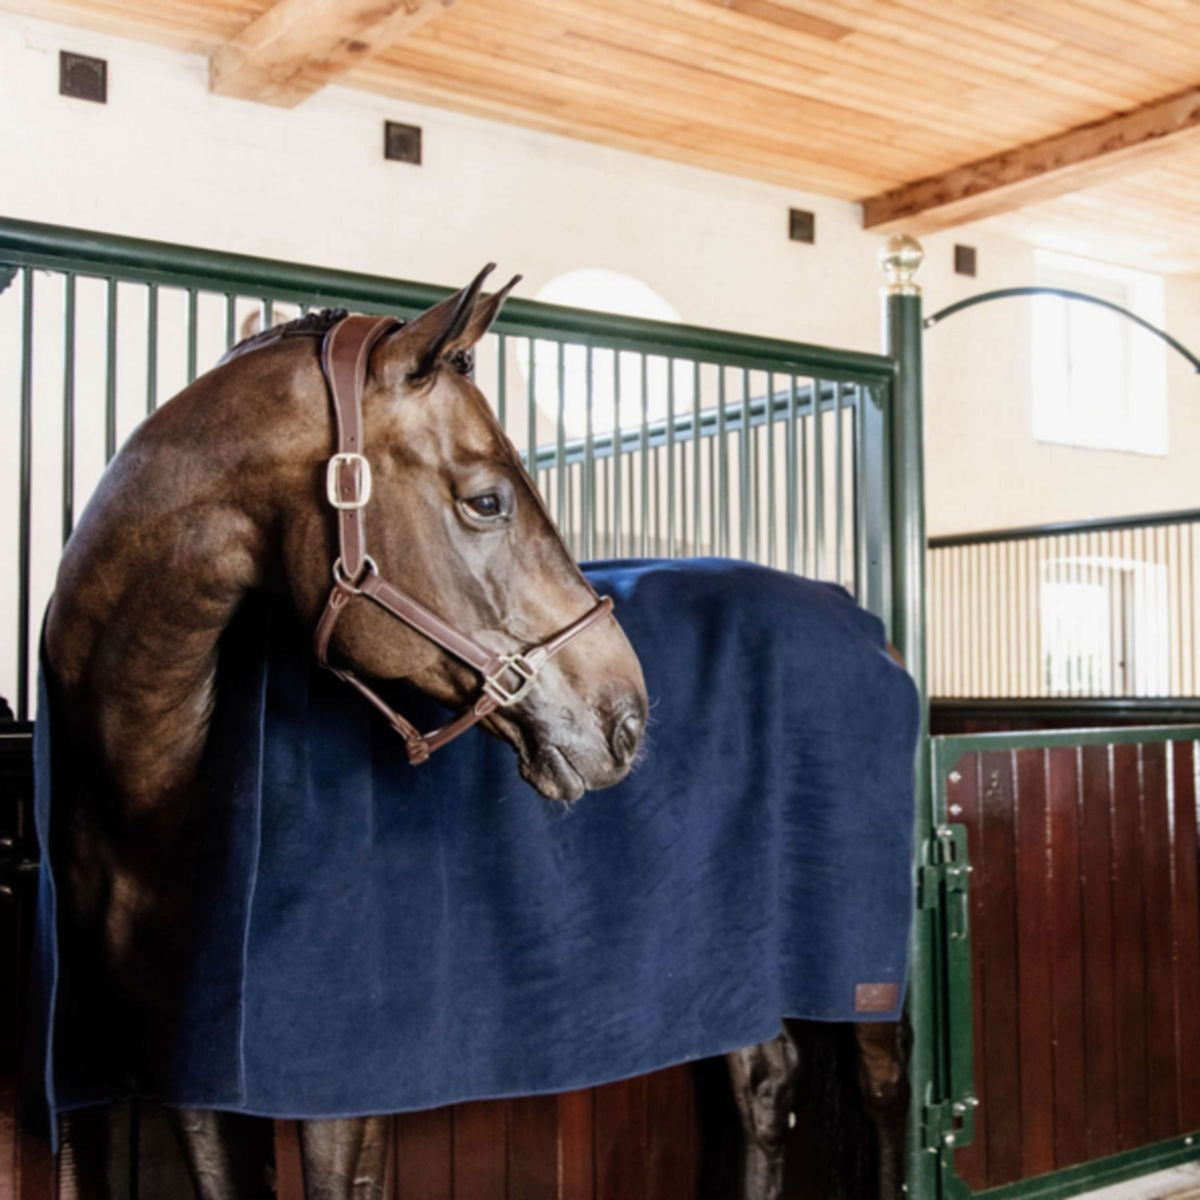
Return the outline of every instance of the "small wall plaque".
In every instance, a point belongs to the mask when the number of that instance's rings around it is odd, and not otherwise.
[[[815,214],[810,211],[791,208],[789,212],[789,236],[790,240],[808,244],[815,244]]]
[[[63,95],[104,104],[107,99],[107,65],[106,60],[64,50],[60,52],[59,92]]]
[[[422,160],[422,131],[420,127],[385,120],[384,137],[384,155],[386,159],[420,165]]]
[[[972,277],[976,276],[977,259],[976,248],[964,245],[956,244],[954,248],[954,269],[956,274]]]

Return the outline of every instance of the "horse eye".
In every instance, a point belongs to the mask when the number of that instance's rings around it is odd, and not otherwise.
[[[495,492],[488,492],[467,499],[463,502],[466,508],[475,516],[486,519],[497,517],[503,515],[503,505],[500,495]]]

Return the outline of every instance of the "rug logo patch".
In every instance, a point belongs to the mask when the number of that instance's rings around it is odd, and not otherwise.
[[[898,1006],[898,985],[894,983],[859,983],[855,989],[855,1011],[859,1013],[890,1012]]]

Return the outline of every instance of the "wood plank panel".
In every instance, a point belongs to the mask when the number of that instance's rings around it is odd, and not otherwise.
[[[1200,1087],[1190,1066],[1200,1052],[1200,846],[1197,841],[1195,748],[1191,743],[1148,742],[1144,744],[1016,749],[1011,806],[1003,753],[980,754],[968,776],[948,789],[947,799],[967,826],[976,873],[972,886],[979,1144],[956,1155],[959,1174],[973,1190],[988,1186],[1018,1181],[1192,1131],[1200,1120]],[[1017,962],[1009,962],[1007,928],[1015,905]],[[1020,1138],[1020,1163],[1014,1168],[1010,1139]],[[1018,1002],[1013,1007],[1006,984],[1015,976]],[[1012,818],[1011,838],[1002,825],[1007,811]],[[1020,1063],[1015,1090],[1010,1060]],[[1052,1098],[1047,1077],[1046,1063],[1052,1064]],[[1015,856],[1014,873],[1004,864]]]
[[[1175,939],[1172,870],[1172,818],[1167,791],[1165,743],[1147,744],[1143,750],[1143,850],[1146,914],[1146,937],[1147,1057],[1149,1094],[1148,1131],[1151,1140],[1167,1139],[1180,1131],[1178,1105],[1177,1015],[1175,1005],[1175,973],[1177,948]]]
[[[445,1108],[436,1110],[403,1114],[395,1118],[393,1159],[394,1165],[394,1200],[453,1200],[454,1156],[452,1109]]]
[[[589,1090],[578,1090],[558,1096],[560,1163],[560,1200],[594,1200],[595,1190],[593,1111],[593,1092]]]
[[[1200,851],[1197,832],[1195,743],[1175,741],[1172,745],[1172,768],[1174,791],[1174,888],[1173,907],[1179,956],[1175,982],[1175,1003],[1178,1016],[1178,1072],[1180,1125],[1186,1131],[1200,1130],[1200,1072],[1194,1068],[1200,1061],[1200,1005],[1195,1002],[1200,993],[1200,888],[1198,884],[1197,856]]]
[[[987,1128],[987,1181],[993,1187],[1022,1177],[1022,1149],[1019,1060],[1014,1050],[1019,1040],[1019,1013],[1017,991],[1017,959],[1013,757],[1005,751],[979,754],[982,842],[982,860],[977,865],[976,876],[985,895],[982,926],[975,935],[984,948],[985,959],[983,1004],[986,1011],[987,1035],[985,1046],[988,1099],[980,1111]]]
[[[1050,939],[1053,969],[1053,1030],[1055,1164],[1061,1168],[1087,1160],[1084,1046],[1083,1041],[1083,985],[1082,931],[1080,907],[1079,788],[1075,747],[1054,747],[1045,753],[1051,850],[1050,863],[1051,878]]]
[[[595,1200],[649,1200],[647,1185],[647,1086],[645,1076],[598,1087],[594,1093],[595,1167]]]
[[[1112,800],[1109,747],[1088,745],[1082,751],[1082,795],[1080,840],[1083,931],[1085,1053],[1088,1155],[1095,1158],[1117,1152],[1117,1070],[1115,1048],[1116,1018],[1113,940],[1112,850],[1109,817]]]
[[[507,1200],[559,1200],[559,1109],[557,1096],[549,1095],[518,1098],[509,1102],[509,1125],[507,1179]]]
[[[457,1105],[453,1113],[454,1164],[453,1200],[495,1200],[506,1195],[508,1174],[508,1103],[483,1101]]]
[[[1200,84],[1200,11],[1184,3],[1161,8],[1109,0],[824,0],[569,0],[458,0],[436,20],[398,37],[441,0],[385,0],[374,6],[355,0],[0,0],[0,8],[176,46],[257,67],[263,88],[304,92],[349,64],[340,81],[355,87],[495,118],[711,169],[849,199],[887,193],[1074,132],[1100,149],[1107,174],[1117,140],[1096,124],[1127,113],[1131,128],[1155,106]],[[1161,169],[1121,162],[1118,182],[1098,186],[1094,170],[1071,177],[1071,195],[1035,202],[1023,192],[1021,214],[989,218],[1013,233],[1152,268],[1200,270],[1200,228],[1191,216],[1196,184],[1168,167],[1197,153],[1171,148]],[[1040,186],[1064,187],[1062,155],[1034,164]],[[953,220],[979,217],[980,192],[973,183]],[[251,28],[267,33],[265,67],[260,44],[243,45]],[[327,36],[329,13],[348,17],[341,34]],[[288,14],[312,12],[314,20],[281,20]]]
[[[303,1174],[300,1150],[298,1124],[294,1121],[279,1120],[275,1122],[275,1147],[277,1190],[277,1200],[304,1200]]]
[[[1018,752],[1016,756],[1017,781],[1015,795],[1020,1026],[1018,1039],[1021,1091],[1022,1173],[1027,1177],[1050,1171],[1055,1164],[1054,1141],[1053,975],[1057,970],[1049,939],[1051,900],[1048,873],[1050,823],[1047,818],[1044,770],[1040,753]]]
[[[1146,919],[1143,899],[1140,754],[1137,745],[1114,746],[1114,784],[1111,816],[1113,845],[1114,935],[1117,1009],[1116,1052],[1118,1079],[1118,1143],[1121,1149],[1139,1146],[1147,1140],[1148,1085],[1146,1047],[1145,954],[1144,944]]]
[[[1180,145],[1191,149],[1200,138],[1200,88],[1190,88],[1180,94],[1152,102],[1132,112],[1115,115],[1038,141],[1025,144],[866,199],[863,203],[864,227],[883,233],[903,230],[912,233],[927,233],[1010,211],[1106,182],[1174,152]]]
[[[291,108],[339,76],[358,61],[408,35],[443,13],[452,0],[277,0],[269,8],[212,53],[209,64],[209,89],[217,93]]]
[[[697,1132],[695,1127],[694,1090],[691,1066],[683,1065],[655,1073],[647,1078],[647,1193],[651,1200],[674,1200],[678,1197],[691,1198],[695,1193],[695,1175],[697,1155]]]

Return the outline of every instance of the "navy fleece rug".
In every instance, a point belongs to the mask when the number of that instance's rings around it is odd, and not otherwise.
[[[881,625],[838,588],[746,564],[715,560],[625,561],[588,566],[595,588],[616,598],[616,613],[643,662],[652,709],[644,762],[619,787],[586,796],[569,812],[543,800],[518,777],[514,752],[477,729],[418,769],[407,765],[401,740],[350,690],[313,666],[307,635],[280,604],[258,599],[245,607],[223,645],[221,698],[208,753],[211,809],[205,841],[201,912],[181,1029],[159,1088],[168,1102],[292,1117],[384,1112],[593,1085],[770,1038],[784,1016],[840,1021],[896,1018],[902,1008],[911,904],[910,849],[918,701],[909,677],[888,658]],[[53,872],[43,871],[38,944],[42,1049],[55,1042],[44,1069],[52,1112],[132,1090],[118,1024],[60,968],[55,928]],[[37,811],[44,852],[55,788],[78,785],[55,742],[52,707],[44,692],[37,731]]]

